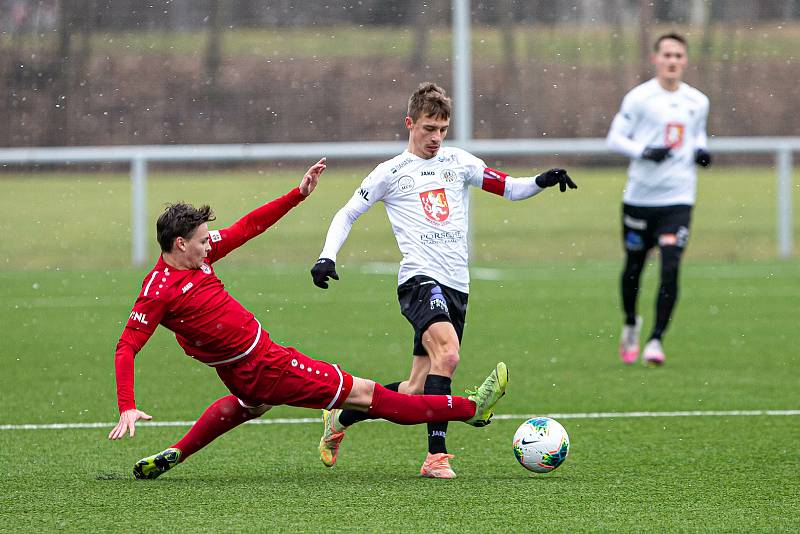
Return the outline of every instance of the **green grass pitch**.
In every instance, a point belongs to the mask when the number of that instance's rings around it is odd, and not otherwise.
[[[350,430],[336,468],[327,470],[316,458],[320,424],[247,425],[233,431],[156,481],[132,481],[132,463],[173,443],[186,428],[139,426],[136,439],[112,443],[104,439],[111,427],[55,430],[0,430],[0,530],[25,531],[129,529],[143,531],[621,531],[796,531],[800,529],[799,416],[732,416],[562,419],[573,444],[567,463],[549,475],[531,475],[515,463],[510,440],[522,418],[500,419],[483,430],[452,423],[447,439],[459,478],[453,481],[421,480],[417,474],[425,449],[424,429],[376,422]],[[580,189],[566,196],[550,191],[530,201],[512,204],[486,195],[474,194],[474,273],[467,326],[455,391],[477,384],[499,359],[511,369],[508,394],[498,406],[498,414],[670,411],[798,410],[797,302],[800,295],[800,263],[775,260],[773,177],[770,170],[718,169],[703,173],[690,247],[682,273],[682,294],[665,346],[669,358],[664,368],[622,367],[615,351],[620,320],[616,285],[621,261],[618,220],[621,170],[573,172]],[[128,184],[123,176],[87,175],[5,176],[0,265],[0,323],[3,327],[0,382],[0,425],[113,422],[117,419],[113,374],[113,348],[147,268],[129,268]],[[308,274],[334,210],[351,194],[366,169],[327,173],[319,191],[271,230],[218,264],[217,271],[233,295],[254,311],[276,340],[343,365],[349,372],[387,382],[404,378],[410,364],[410,328],[397,310],[394,275],[372,262],[396,263],[399,257],[381,206],[357,223],[339,261],[341,280],[327,293],[312,286]],[[169,333],[161,329],[137,358],[136,388],[139,405],[158,421],[192,420],[224,391],[214,372],[184,356]],[[150,181],[151,220],[165,201],[211,202],[223,226],[247,209],[290,188],[298,172],[158,174]],[[658,267],[656,262],[646,270],[641,309],[650,327]],[[316,411],[280,407],[264,418],[317,417]]]

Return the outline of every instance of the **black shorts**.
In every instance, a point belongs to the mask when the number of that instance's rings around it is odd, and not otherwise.
[[[683,250],[688,242],[691,218],[692,206],[688,205],[679,205],[652,207],[642,207],[623,204],[622,217],[622,237],[625,250],[632,253],[639,252],[645,252],[654,247],[676,246]]]
[[[422,344],[422,335],[431,324],[438,322],[450,322],[453,326],[461,343],[467,309],[468,294],[456,290],[440,284],[433,278],[422,275],[417,275],[402,283],[398,288],[398,298],[402,314],[411,324],[415,331],[413,355],[428,355]]]

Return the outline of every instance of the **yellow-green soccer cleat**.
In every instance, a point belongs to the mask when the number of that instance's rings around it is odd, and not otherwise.
[[[137,462],[133,469],[133,473],[136,479],[154,479],[175,466],[180,462],[181,452],[178,448],[169,448],[161,452],[142,459]]]
[[[341,442],[344,437],[344,430],[338,431],[335,428],[335,424],[338,420],[338,416],[341,410],[336,409],[329,411],[323,409],[323,421],[324,427],[323,434],[320,440],[319,447],[320,459],[325,466],[331,467],[336,463]]]
[[[493,415],[493,409],[498,400],[505,394],[508,380],[508,371],[506,365],[501,361],[489,376],[484,380],[483,384],[474,391],[467,391],[469,399],[476,403],[476,411],[474,416],[465,422],[476,427],[482,427],[489,424]]]

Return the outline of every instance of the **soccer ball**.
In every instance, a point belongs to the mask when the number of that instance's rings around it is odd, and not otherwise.
[[[514,435],[513,448],[515,456],[521,465],[527,469],[539,473],[546,473],[552,471],[562,464],[567,457],[569,450],[569,438],[566,431],[561,424],[554,420],[546,417],[535,417],[521,424]]]

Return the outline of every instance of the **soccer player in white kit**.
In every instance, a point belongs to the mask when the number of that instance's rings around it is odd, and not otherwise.
[[[468,230],[469,186],[477,187],[510,200],[522,200],[538,194],[545,188],[558,184],[562,192],[577,187],[564,169],[552,169],[534,177],[514,178],[500,171],[489,168],[482,160],[461,149],[442,146],[450,122],[451,104],[443,89],[432,83],[423,83],[411,96],[405,121],[409,134],[408,148],[402,153],[376,167],[364,180],[351,199],[333,218],[320,258],[311,270],[314,284],[327,289],[329,278],[338,280],[335,265],[336,256],[345,241],[354,222],[376,202],[383,201],[402,256],[398,277],[398,297],[402,313],[413,326],[415,334],[411,372],[408,380],[386,385],[387,389],[414,394],[450,394],[452,377],[457,365],[466,312],[469,287],[468,254]],[[321,460],[329,467],[335,463],[346,426],[368,418],[353,410],[324,412],[325,429],[320,444]],[[421,468],[422,476],[433,478],[455,478],[445,444],[447,423],[428,424],[428,454]]]
[[[623,200],[622,221],[626,261],[621,280],[621,292],[625,318],[620,341],[620,356],[625,365],[637,362],[642,319],[635,313],[640,279],[649,249],[659,246],[661,259],[661,282],[657,298],[655,323],[642,355],[644,363],[651,366],[664,364],[665,356],[661,341],[668,324],[678,296],[678,274],[681,257],[688,241],[691,213],[696,197],[696,164],[706,167],[712,162],[707,147],[706,124],[710,101],[703,93],[683,82],[682,78],[687,62],[687,47],[685,39],[678,34],[670,33],[657,38],[652,59],[656,73],[654,78],[634,88],[624,97],[621,108],[613,120],[607,138],[607,144],[613,150],[631,158]]]

